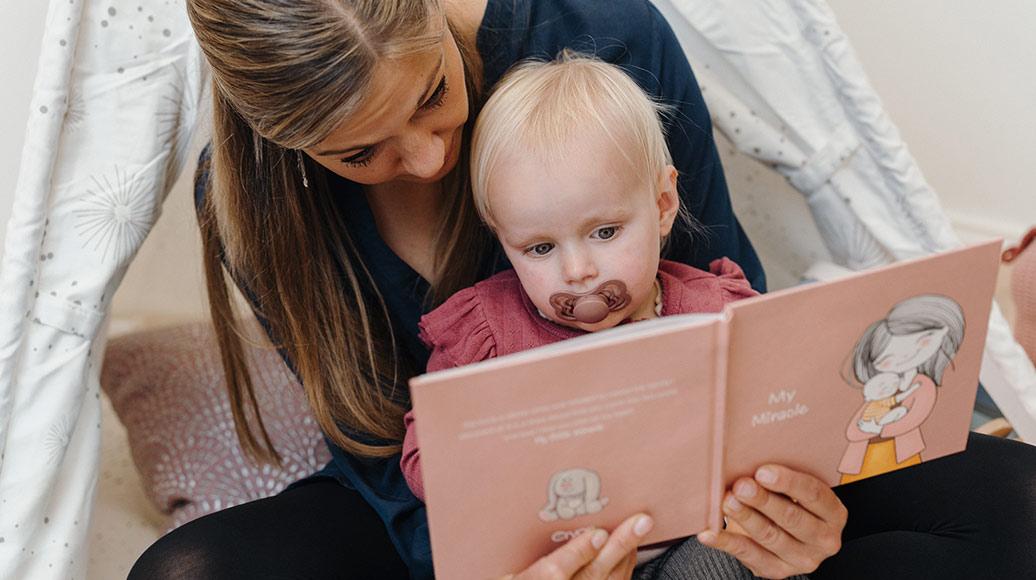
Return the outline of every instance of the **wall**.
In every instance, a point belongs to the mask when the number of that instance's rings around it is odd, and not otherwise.
[[[862,2],[858,0],[828,0],[877,91],[928,181],[938,193],[961,235],[1000,235],[1012,240],[1036,224],[1036,73],[1036,42],[1031,31],[1036,30],[1036,3],[1029,0],[999,0],[995,2],[972,2],[937,0],[913,0],[909,2]]]
[[[41,0],[0,0],[0,72],[3,78],[4,87],[0,94],[0,244],[5,240],[7,224],[10,215],[26,123],[29,115],[29,107],[48,2]]]

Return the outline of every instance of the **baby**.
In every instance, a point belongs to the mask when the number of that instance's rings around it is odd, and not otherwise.
[[[556,61],[524,63],[505,75],[477,119],[472,138],[471,167],[474,202],[482,219],[495,234],[513,268],[459,292],[420,320],[421,338],[432,351],[427,370],[431,372],[529,349],[628,322],[681,313],[719,311],[728,302],[756,294],[737,265],[725,258],[712,261],[709,272],[659,258],[664,242],[681,213],[676,174],[665,140],[657,106],[623,70],[592,58],[566,54]],[[407,414],[401,469],[416,497],[424,498],[413,412]]]
[[[872,432],[880,432],[880,427],[897,421],[907,414],[907,409],[899,404],[908,397],[919,385],[914,384],[905,391],[900,392],[901,376],[896,373],[887,372],[876,374],[867,381],[863,388],[864,408],[859,424],[861,430]]]

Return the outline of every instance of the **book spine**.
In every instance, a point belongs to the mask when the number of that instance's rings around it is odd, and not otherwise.
[[[732,315],[730,309],[725,309],[722,317],[716,325],[716,366],[714,374],[713,397],[712,446],[711,453],[710,502],[708,522],[709,529],[718,532],[722,529],[722,501],[724,492],[723,471],[724,450],[726,430],[726,403],[730,334]]]

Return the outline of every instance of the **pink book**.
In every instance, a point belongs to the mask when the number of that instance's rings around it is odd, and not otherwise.
[[[645,543],[659,543],[721,527],[722,490],[763,463],[774,462],[812,473],[834,486],[960,452],[965,448],[999,261],[1000,241],[992,241],[862,272],[835,281],[805,285],[729,304],[719,315],[688,314],[632,324],[508,356],[414,378],[411,382],[421,456],[435,571],[438,577],[490,578],[518,571],[589,526],[612,528],[637,510],[652,514],[656,523]]]

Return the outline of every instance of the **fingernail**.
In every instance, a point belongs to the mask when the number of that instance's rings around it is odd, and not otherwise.
[[[635,524],[633,530],[636,535],[642,537],[649,533],[653,527],[653,519],[649,516],[641,516]]]
[[[756,488],[755,484],[749,481],[740,481],[735,487],[735,493],[742,498],[750,498],[755,496],[756,492]]]
[[[711,544],[715,541],[716,537],[715,532],[706,530],[700,533],[697,536],[698,541],[703,544]]]
[[[773,470],[769,468],[764,467],[757,470],[755,477],[759,482],[767,484],[771,484],[775,483],[777,478],[777,474]]]
[[[595,549],[600,549],[605,543],[608,537],[608,533],[604,529],[599,529],[594,531],[591,538],[591,543]]]
[[[725,504],[728,510],[733,512],[737,512],[741,510],[742,505],[737,499],[732,496],[729,496],[726,501]]]

